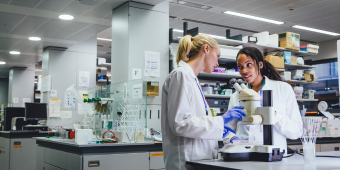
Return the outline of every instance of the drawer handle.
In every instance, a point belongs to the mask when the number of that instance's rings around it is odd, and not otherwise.
[[[98,160],[94,161],[88,161],[88,167],[99,167],[100,165],[100,161]]]
[[[21,145],[21,142],[16,141],[17,142],[15,142],[12,144],[16,146]]]

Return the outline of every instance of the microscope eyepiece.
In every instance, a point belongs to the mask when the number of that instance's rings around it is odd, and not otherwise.
[[[236,82],[237,84],[237,80],[234,78],[232,78],[229,82],[229,84],[233,86]]]

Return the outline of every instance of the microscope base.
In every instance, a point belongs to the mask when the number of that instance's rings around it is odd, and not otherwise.
[[[277,146],[271,145],[227,145],[223,148],[227,148],[223,151],[221,151],[221,155],[225,161],[262,161],[266,162],[281,161],[283,156],[285,152],[286,151]]]

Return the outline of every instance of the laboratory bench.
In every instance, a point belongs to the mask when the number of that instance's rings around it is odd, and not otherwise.
[[[37,170],[48,170],[52,169],[65,170],[83,170],[115,169],[126,170],[137,169],[141,170],[160,169],[164,169],[163,155],[161,143],[147,142],[149,143],[128,143],[106,144],[95,143],[91,144],[76,144],[74,140],[68,139],[60,139],[36,137],[37,151]]]
[[[23,170],[21,169],[30,170],[36,170],[36,149],[37,145],[35,139],[32,137],[43,137],[47,136],[48,132],[37,131],[29,130],[22,131],[0,131],[0,170]]]
[[[284,160],[276,162],[257,162],[253,161],[231,162],[227,162],[222,159],[207,160],[195,161],[190,161],[186,163],[193,166],[195,170],[207,170],[205,169],[214,170],[270,170],[288,170],[286,169],[293,170],[304,170],[302,169],[309,170],[311,169],[316,170],[332,170],[340,168],[340,163],[339,158],[322,157],[316,157],[316,167],[314,168],[306,166],[304,161],[303,156],[296,154],[294,156],[287,158],[282,158]],[[317,155],[340,156],[340,152],[320,152],[315,154]]]

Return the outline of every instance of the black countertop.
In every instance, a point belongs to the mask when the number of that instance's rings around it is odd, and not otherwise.
[[[121,152],[119,153],[126,152],[145,152],[162,151],[162,143],[129,143],[107,144],[87,144],[81,145],[75,144],[74,140],[66,139],[40,138],[36,138],[36,143],[40,146],[53,149],[79,154],[100,153],[114,153]]]
[[[27,130],[19,130],[17,131],[0,131],[0,137],[9,138],[24,138],[41,137],[46,137],[48,134],[48,132],[46,131]]]

